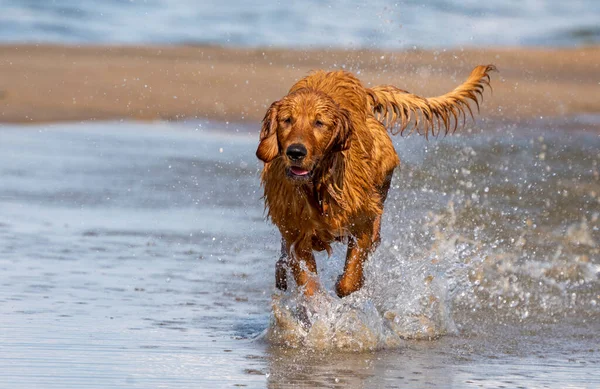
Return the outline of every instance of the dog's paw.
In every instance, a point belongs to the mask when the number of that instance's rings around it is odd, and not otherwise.
[[[363,284],[363,280],[350,280],[342,274],[338,278],[335,286],[337,297],[343,298],[357,291],[362,288]]]
[[[333,305],[334,307],[334,298],[323,290],[319,290],[318,292],[309,297],[302,296],[298,302],[296,309],[296,315],[298,319],[306,329],[310,328],[313,324],[321,318],[327,316],[331,311]]]
[[[312,323],[312,318],[315,312],[311,312],[310,308],[308,307],[304,304],[301,304],[297,306],[295,316],[297,317],[298,321],[302,327],[306,330],[307,330],[311,327]]]

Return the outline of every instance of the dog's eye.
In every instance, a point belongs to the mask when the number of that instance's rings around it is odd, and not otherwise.
[[[325,125],[324,124],[322,121],[318,120],[316,120],[315,123],[315,127],[321,128]]]
[[[291,124],[292,120],[291,117],[287,117],[289,118],[285,118],[283,121],[284,124]]]

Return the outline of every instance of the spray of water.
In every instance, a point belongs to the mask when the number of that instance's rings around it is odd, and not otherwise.
[[[397,183],[386,205],[382,244],[366,265],[366,288],[341,300],[332,292],[337,273],[342,266],[343,251],[335,252],[332,258],[321,261],[320,276],[326,286],[324,293],[309,301],[300,298],[294,290],[273,295],[271,322],[264,335],[272,344],[319,349],[367,350],[398,347],[408,339],[433,339],[445,335],[476,331],[487,331],[499,322],[514,325],[533,323],[554,323],[565,317],[578,317],[582,320],[597,320],[600,316],[598,298],[600,287],[599,244],[600,226],[597,208],[600,187],[594,170],[596,154],[590,153],[591,163],[574,164],[580,152],[576,149],[559,149],[560,139],[546,139],[521,144],[492,142],[477,138],[470,146],[446,144],[412,156],[418,163],[406,164],[396,179]],[[448,167],[448,159],[461,168]],[[547,154],[540,160],[538,148]]]

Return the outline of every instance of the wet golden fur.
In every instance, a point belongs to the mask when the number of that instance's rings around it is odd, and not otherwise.
[[[435,98],[423,98],[392,86],[378,86],[366,89],[356,77],[345,71],[326,72],[316,71],[294,84],[287,95],[270,106],[263,120],[257,157],[265,162],[262,176],[265,204],[269,216],[282,234],[282,256],[277,264],[276,285],[283,290],[287,287],[287,268],[291,270],[297,284],[304,288],[305,294],[312,295],[318,288],[313,251],[330,251],[332,241],[344,239],[348,241],[348,250],[344,272],[336,286],[338,295],[345,296],[359,289],[363,283],[363,263],[379,242],[380,220],[393,172],[400,162],[387,130],[393,133],[402,132],[410,127],[425,135],[453,131],[471,110],[468,103],[473,100],[478,106],[484,86],[489,84],[489,72],[495,69],[492,65],[476,67],[466,81],[451,92]],[[306,155],[297,158],[289,151],[300,146]]]

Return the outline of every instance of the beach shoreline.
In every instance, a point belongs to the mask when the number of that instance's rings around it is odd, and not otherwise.
[[[2,44],[0,48],[0,123],[33,123],[124,119],[135,120],[213,120],[237,122],[259,122],[269,104],[284,95],[293,82],[315,69],[346,69],[358,75],[365,85],[390,84],[423,96],[433,96],[446,93],[464,80],[475,65],[493,63],[500,71],[491,75],[493,92],[485,91],[480,116],[496,120],[517,121],[553,117],[600,113],[600,99],[596,99],[600,80],[600,45],[570,49],[530,48],[453,49],[396,51],[373,50],[310,50],[263,48],[230,48],[214,46],[78,46],[19,44]]]

